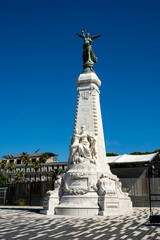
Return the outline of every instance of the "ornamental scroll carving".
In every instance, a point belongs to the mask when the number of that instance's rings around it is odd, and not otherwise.
[[[93,179],[89,178],[88,174],[82,173],[70,173],[66,174],[63,183],[64,181],[63,188],[63,192],[68,193],[74,195],[80,194],[81,195],[85,194],[91,190],[91,189],[95,189],[93,190],[97,191],[96,180],[97,179],[91,178]]]
[[[78,134],[78,130],[76,129],[72,138],[71,143],[72,145],[68,148],[70,148],[70,153],[68,162],[70,163],[68,164],[74,164],[81,163],[85,161],[88,161],[95,164],[95,161],[97,157],[96,154],[97,154],[96,151],[95,147],[96,141],[95,137],[90,136],[86,131],[84,125],[82,125],[80,134],[79,132]]]
[[[111,179],[106,176],[104,176],[102,175],[99,180],[98,183],[99,194],[102,195],[107,193],[108,194],[115,194],[116,190],[116,188],[115,181]]]
[[[62,182],[62,179],[64,174],[60,175],[59,176],[58,174],[57,179],[54,183],[54,190],[51,190],[47,191],[46,195],[48,196],[55,195],[53,196],[57,196],[61,195],[61,191],[60,190]]]

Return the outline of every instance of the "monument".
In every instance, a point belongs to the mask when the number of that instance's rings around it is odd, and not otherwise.
[[[132,212],[132,203],[127,193],[124,193],[121,188],[121,183],[117,177],[111,173],[109,166],[107,162],[101,113],[99,95],[100,94],[99,87],[101,86],[101,82],[94,71],[94,64],[98,61],[92,49],[92,41],[101,36],[101,35],[90,37],[90,34],[83,30],[82,35],[77,33],[84,40],[83,49],[83,71],[78,77],[76,82],[78,86],[77,104],[74,127],[73,136],[71,140],[70,151],[68,162],[68,168],[64,174],[55,182],[55,190],[47,192],[44,202],[42,212],[47,214],[70,215],[82,216],[107,215],[105,216],[125,214]]]

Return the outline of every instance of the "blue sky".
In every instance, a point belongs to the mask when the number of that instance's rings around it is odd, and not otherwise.
[[[0,0],[0,82],[1,86],[0,99],[0,157],[7,154],[26,152],[35,152],[39,147],[42,152],[49,151],[59,154],[59,161],[67,161],[69,153],[69,146],[73,131],[77,94],[76,79],[82,71],[82,49],[83,41],[76,34],[86,28],[92,35],[101,34],[103,35],[94,41],[93,49],[99,61],[95,64],[95,71],[102,83],[100,97],[104,132],[107,152],[115,152],[121,154],[137,151],[150,151],[160,148],[160,48],[160,0],[120,0],[84,0],[79,1],[27,0]]]

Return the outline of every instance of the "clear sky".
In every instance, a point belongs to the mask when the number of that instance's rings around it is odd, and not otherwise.
[[[104,132],[107,152],[115,152],[121,154],[137,151],[152,151],[160,147],[160,0],[83,0],[79,1],[71,0],[61,0],[57,1],[51,0],[0,0],[0,90],[0,157],[7,154],[26,152],[35,152],[39,147],[41,152],[50,151],[58,154],[60,162],[68,160],[70,140],[73,133],[74,120],[76,107],[77,93],[76,79],[82,71],[82,50],[83,40],[77,36],[76,32],[80,33],[85,27],[92,35],[101,34],[103,35],[94,41],[93,49],[99,61],[95,64],[95,71],[102,83],[100,97]]]

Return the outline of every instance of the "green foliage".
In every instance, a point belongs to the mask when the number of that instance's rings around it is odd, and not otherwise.
[[[160,153],[160,149],[156,149],[155,151],[149,152],[148,151],[144,152],[135,152],[129,154],[131,155],[142,155],[156,153],[156,152]]]
[[[160,155],[160,149],[156,149],[153,153],[154,153],[158,152]]]
[[[16,171],[14,175],[15,182],[18,183],[19,183],[23,182],[24,178],[24,173],[21,171]]]
[[[160,155],[160,149],[156,149],[155,151],[149,152],[148,151],[144,152],[133,152],[129,154],[131,155],[143,155],[148,154],[157,153],[157,151]],[[118,154],[112,153],[106,153],[106,156],[118,156]]]
[[[39,162],[38,160],[34,162],[32,166],[34,169],[36,173],[40,167],[41,167],[41,165],[40,160]]]
[[[24,151],[21,155],[21,157],[20,157],[23,164],[27,165],[25,166],[27,167],[30,162],[30,157],[27,152],[25,153]]]
[[[106,156],[118,156],[118,154],[112,153],[106,153]]]
[[[9,182],[8,178],[4,175],[2,174],[4,173],[0,172],[0,187],[6,187],[9,183]]]
[[[48,153],[44,153],[40,156],[39,160],[41,163],[45,163],[48,159],[49,158],[49,154]]]
[[[17,200],[16,205],[19,206],[26,206],[27,204],[26,205],[26,200],[22,198],[21,198]]]
[[[55,169],[54,170],[50,172],[50,176],[52,180],[53,181],[57,180],[59,175],[62,174],[63,170],[61,169],[57,169],[59,168]]]
[[[130,153],[130,155],[143,155],[145,153],[139,152],[132,152],[134,153]]]
[[[7,160],[4,160],[0,161],[1,168],[4,169],[7,163]]]
[[[12,163],[10,163],[7,168],[9,168],[7,169],[11,172],[15,169],[15,165]]]

